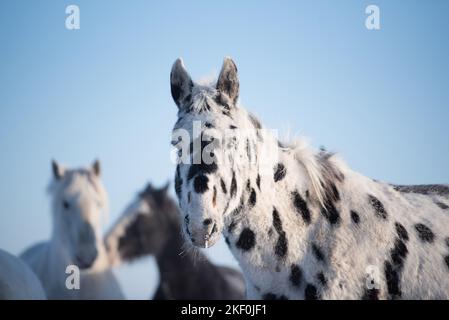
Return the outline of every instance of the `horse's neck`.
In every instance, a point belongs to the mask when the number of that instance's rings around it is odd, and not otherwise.
[[[161,283],[168,284],[169,286],[176,285],[179,281],[183,282],[187,281],[186,274],[190,274],[192,276],[199,271],[202,267],[210,263],[205,258],[200,251],[196,252],[190,250],[199,250],[195,248],[185,248],[185,242],[179,230],[179,225],[178,228],[167,233],[169,238],[167,239],[163,248],[156,256],[156,260],[159,270]],[[192,269],[197,269],[196,272]]]
[[[54,267],[59,269],[63,268],[64,270],[69,265],[73,265],[74,263],[68,252],[67,245],[65,240],[63,236],[64,231],[60,230],[56,225],[54,227],[51,239],[49,243],[48,258],[49,264],[49,268]],[[89,270],[89,272],[96,272],[108,269],[109,267],[109,263],[107,259],[106,248],[105,250],[104,244],[101,240],[97,240],[96,246],[98,251],[98,255],[95,263]]]
[[[273,206],[280,205],[287,200],[290,205],[293,191],[297,191],[304,196],[311,194],[311,183],[304,166],[297,158],[294,150],[282,148],[280,147],[277,139],[273,136],[269,135],[263,139],[253,138],[251,143],[254,147],[253,155],[248,156],[252,162],[244,163],[241,168],[235,171],[240,172],[240,186],[242,189],[241,196],[234,207],[229,208],[227,212],[232,216],[232,211],[235,212],[235,208],[239,208],[239,212],[246,212],[252,214],[272,216]],[[273,159],[266,161],[266,155],[271,156],[276,155]],[[231,219],[226,219],[227,223],[231,223]],[[255,197],[250,194],[255,193]]]
[[[50,240],[47,255],[48,255],[47,260],[49,265],[49,269],[54,268],[60,269],[62,268],[65,269],[69,265],[74,264],[70,257],[62,239],[55,234],[54,234]],[[55,269],[51,271],[56,271]]]
[[[185,267],[186,263],[188,259],[187,255],[183,251],[184,242],[180,233],[178,229],[177,231],[167,232],[167,239],[162,249],[156,255],[156,259],[161,277],[164,277],[172,273],[175,269],[179,270],[181,268]]]

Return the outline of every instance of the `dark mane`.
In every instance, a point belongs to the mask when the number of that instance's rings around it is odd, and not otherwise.
[[[174,203],[172,199],[168,196],[168,192],[169,183],[168,183],[164,186],[160,188],[155,188],[151,183],[147,183],[149,184],[145,187],[145,189],[138,193],[139,198],[144,199],[150,200],[151,199],[156,205],[160,206],[167,203]]]
[[[449,185],[439,184],[431,184],[429,185],[392,185],[395,190],[400,192],[407,193],[414,193],[426,195],[436,195],[449,196]]]

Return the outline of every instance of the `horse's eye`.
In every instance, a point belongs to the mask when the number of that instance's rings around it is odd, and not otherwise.
[[[63,205],[64,209],[69,209],[70,206],[68,202],[67,201],[63,201]]]

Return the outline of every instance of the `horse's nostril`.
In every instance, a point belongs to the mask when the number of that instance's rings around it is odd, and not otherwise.
[[[209,229],[210,231],[206,236],[207,239],[211,237],[213,234],[217,232],[217,226],[215,222],[214,224],[211,229],[210,227]]]
[[[208,218],[204,220],[203,223],[205,226],[206,226],[212,223],[212,220],[209,218]]]
[[[211,235],[215,233],[216,231],[217,233],[217,226],[218,225],[214,224],[211,232]]]

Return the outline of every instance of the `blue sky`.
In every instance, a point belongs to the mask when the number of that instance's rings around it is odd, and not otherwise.
[[[148,180],[160,185],[173,177],[173,166],[169,159],[171,129],[176,119],[176,108],[170,96],[169,75],[171,65],[177,57],[183,57],[193,79],[218,73],[224,56],[231,55],[236,62],[240,71],[241,103],[261,118],[265,126],[310,137],[315,146],[324,146],[339,153],[356,170],[376,179],[397,183],[449,183],[449,135],[449,40],[448,1],[261,1],[74,1],[6,1],[0,1],[0,194],[2,206],[0,216],[0,247],[17,254],[35,242],[48,238],[50,230],[49,200],[44,190],[50,178],[50,158],[72,166],[88,165],[97,157],[102,161],[104,182],[109,193],[112,223],[135,194]],[[118,273],[127,294],[135,298],[148,298],[156,280],[152,258],[121,268]],[[381,30],[371,32],[365,28],[365,9],[371,3],[380,7]],[[77,3],[81,12],[81,30],[65,30],[65,7]],[[235,261],[221,243],[208,251],[214,261],[235,265]]]

